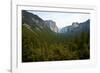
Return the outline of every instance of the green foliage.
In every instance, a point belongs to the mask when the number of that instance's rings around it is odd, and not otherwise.
[[[90,42],[89,37],[89,33],[87,32],[81,32],[80,34],[71,36],[66,36],[65,34],[55,33],[51,31],[47,30],[49,31],[44,30],[38,31],[40,30],[36,30],[36,28],[29,29],[23,25],[22,28],[22,62],[30,62],[37,61],[35,62],[40,61],[49,61],[70,60],[88,59],[90,58],[90,50],[89,46],[90,48],[89,40]]]

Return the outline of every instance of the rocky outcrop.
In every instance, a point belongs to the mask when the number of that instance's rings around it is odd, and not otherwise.
[[[51,20],[46,20],[45,23],[52,31],[57,32],[58,32],[58,27],[56,26],[56,22],[55,22]]]
[[[46,31],[50,30],[54,32],[58,32],[58,27],[56,26],[56,22],[55,22],[51,20],[46,20],[46,21],[39,17],[39,16],[32,13],[28,12],[24,10],[22,12],[22,24],[24,24],[29,25],[31,29],[45,30]]]
[[[73,32],[74,33],[87,32],[91,31],[90,30],[90,20],[88,20],[86,21],[81,23],[75,22],[73,22],[71,26],[67,26],[61,29],[60,32],[61,33],[67,33],[65,32],[69,33]]]

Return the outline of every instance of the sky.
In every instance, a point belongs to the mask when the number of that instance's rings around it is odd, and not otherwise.
[[[32,13],[36,15],[37,15],[44,20],[51,20],[55,21],[57,26],[59,29],[64,27],[67,26],[72,25],[73,22],[78,22],[79,23],[84,22],[89,19],[90,19],[90,14],[82,13],[78,13],[74,12],[76,13],[66,12],[67,13],[61,12],[52,12],[38,11],[27,11]]]

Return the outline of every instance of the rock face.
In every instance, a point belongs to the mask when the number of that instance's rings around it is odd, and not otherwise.
[[[52,31],[57,32],[58,32],[58,27],[57,27],[55,22],[51,20],[46,20],[45,23]]]
[[[63,33],[67,32],[72,31],[77,28],[79,27],[79,23],[77,22],[73,22],[71,26],[67,26],[61,29],[60,32],[61,33]]]
[[[27,26],[33,29],[34,28],[35,30],[35,28],[39,30],[47,30],[45,31],[50,30],[54,32],[58,32],[58,27],[57,27],[55,22],[51,20],[46,20],[46,21],[39,17],[39,16],[32,13],[28,12],[24,10],[22,12],[22,24],[24,24],[24,26]]]
[[[28,12],[24,10],[22,12],[22,24],[26,24],[30,26],[32,28],[39,28],[40,29],[44,27],[44,20],[43,20],[38,16],[29,12]]]
[[[75,22],[73,22],[71,26],[67,26],[61,29],[60,32],[61,33],[67,33],[65,32],[69,33],[73,32],[74,33],[87,32],[91,31],[90,30],[90,20],[88,20],[86,21],[81,23]]]
[[[75,31],[75,29],[78,29],[79,25],[79,23],[77,22],[73,22],[72,25],[67,27],[67,31],[70,32],[71,31]]]

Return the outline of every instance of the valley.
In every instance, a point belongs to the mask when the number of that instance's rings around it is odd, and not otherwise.
[[[72,25],[64,27],[63,28],[59,30],[59,28],[57,26],[55,21],[51,20],[44,20],[37,15],[31,13],[26,11],[27,10],[22,10],[22,62],[32,62],[49,61],[55,61],[72,60],[77,60],[90,59],[90,21],[89,19],[84,22],[80,23],[76,22],[73,22]]]

